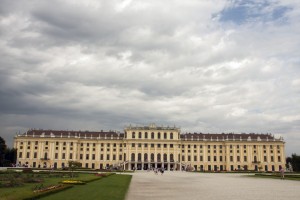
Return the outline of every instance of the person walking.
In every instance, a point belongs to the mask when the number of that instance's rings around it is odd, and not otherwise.
[[[284,180],[284,169],[282,167],[280,170],[281,179]]]
[[[164,171],[164,167],[162,167],[161,170],[161,175],[163,175]]]

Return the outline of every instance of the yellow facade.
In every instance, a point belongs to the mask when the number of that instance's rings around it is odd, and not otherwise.
[[[67,166],[70,160],[81,162],[83,167],[97,169],[111,168],[111,167],[128,170],[144,170],[163,167],[167,170],[179,170],[216,171],[250,170],[261,171],[278,171],[285,166],[285,153],[284,142],[282,138],[277,139],[273,136],[268,134],[205,134],[201,133],[187,134],[181,134],[179,128],[175,127],[159,127],[154,124],[149,126],[137,127],[129,126],[125,128],[124,133],[108,132],[93,132],[41,130],[31,130],[24,134],[15,136],[14,147],[18,149],[17,158],[18,165],[27,165],[33,167],[48,167],[62,168]]]

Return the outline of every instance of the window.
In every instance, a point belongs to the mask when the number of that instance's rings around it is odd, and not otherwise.
[[[173,133],[170,133],[170,139],[173,139]]]
[[[73,146],[73,142],[72,143],[71,141],[70,146]]]
[[[191,161],[191,156],[189,155],[188,157],[188,161]]]
[[[148,159],[148,154],[146,152],[144,155],[144,161],[147,161]]]
[[[62,159],[65,159],[65,153],[62,153]]]
[[[58,159],[58,153],[55,153],[55,159]],[[82,155],[82,154],[81,153],[81,155]]]
[[[165,162],[167,162],[167,154],[164,154],[163,157]]]
[[[167,144],[164,144],[164,148],[167,148]]]
[[[27,152],[26,158],[30,158],[30,152]]]
[[[37,158],[37,152],[34,152],[34,158]]]
[[[135,147],[135,143],[132,143],[132,147]]]
[[[80,154],[80,158],[82,161],[83,157],[83,154]]]
[[[232,145],[230,145],[230,149],[232,149]]]
[[[113,155],[113,160],[116,160],[116,155]]]
[[[143,138],[142,137],[142,133],[140,131],[138,135],[139,139]]]
[[[244,156],[244,162],[247,162],[247,156]]]
[[[164,139],[167,139],[167,133],[164,133]]]
[[[170,144],[170,148],[173,148],[173,144]]]
[[[274,158],[275,157],[271,156],[271,162],[274,162]]]
[[[135,154],[133,152],[131,155],[131,161],[135,161]]]
[[[46,145],[48,145],[48,141],[46,141]]]
[[[216,145],[214,145],[214,149],[216,149]]]
[[[132,138],[135,138],[135,132],[132,132]]]
[[[119,155],[119,160],[122,160],[122,155]]]
[[[197,156],[194,156],[194,160],[196,163],[197,159]]]
[[[202,149],[202,147],[204,146],[200,145],[200,149]]]
[[[208,156],[208,161],[210,161],[210,156]]]
[[[174,160],[174,155],[172,154],[170,154],[170,161],[173,162]]]
[[[230,161],[233,162],[233,156],[230,156]]]
[[[158,139],[162,138],[161,137],[161,133],[159,131],[157,137],[158,135]]]
[[[69,155],[69,159],[73,159],[73,154],[71,152]]]
[[[267,156],[264,156],[264,162],[267,162]]]
[[[95,154],[92,154],[92,160],[95,160]]]
[[[237,162],[240,162],[240,156],[237,156]]]
[[[151,144],[151,148],[154,148],[154,144]]]
[[[157,144],[157,147],[160,148],[161,146],[161,144]]]
[[[278,162],[281,162],[281,158],[282,157],[278,156]]]
[[[188,148],[190,148],[190,145],[188,145]]]
[[[161,161],[161,154],[159,152],[157,155],[157,161]]]
[[[208,149],[210,149],[210,145],[208,145]]]
[[[38,141],[35,141],[35,145],[38,145]]]
[[[151,139],[154,139],[154,132],[151,132]]]
[[[182,161],[185,161],[185,157],[186,156],[182,155]]]
[[[103,154],[100,154],[100,160],[103,160],[103,156],[104,158]]]
[[[203,156],[200,156],[200,161],[203,161]]]
[[[147,142],[146,144],[145,142],[144,147],[147,148],[148,146]]]
[[[148,133],[146,131],[145,133],[145,137],[147,140],[148,136]]]
[[[138,143],[138,147],[141,148],[141,143]]]
[[[110,160],[110,156],[111,155],[107,154],[106,160]]]
[[[219,159],[221,163],[223,160],[222,158],[224,157],[220,156]]]
[[[89,154],[86,154],[86,160],[89,160]]]
[[[66,142],[63,142],[64,147],[66,144]]]
[[[22,152],[19,152],[19,158],[22,158]]]
[[[214,157],[214,162],[218,161],[217,160],[217,157],[215,155]]]

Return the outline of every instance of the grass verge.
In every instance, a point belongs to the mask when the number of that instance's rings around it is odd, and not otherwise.
[[[105,200],[121,200],[125,199],[125,196],[129,187],[132,175],[115,174],[102,179],[91,182],[84,185],[75,185],[70,189],[44,197],[43,200],[63,200],[70,199],[75,200],[79,199],[90,200],[98,199]]]

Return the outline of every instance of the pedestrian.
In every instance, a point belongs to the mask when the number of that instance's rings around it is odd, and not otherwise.
[[[161,170],[161,175],[163,175],[164,171],[164,167],[162,167]]]
[[[284,178],[284,169],[282,167],[280,170],[281,179],[283,180]]]

